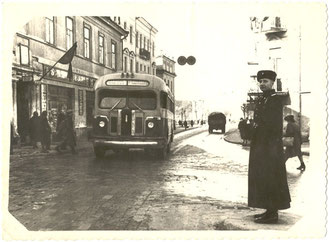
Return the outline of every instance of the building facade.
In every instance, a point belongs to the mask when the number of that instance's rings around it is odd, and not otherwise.
[[[156,61],[156,75],[162,79],[163,79],[166,84],[169,88],[175,97],[175,76],[176,78],[175,69],[175,64],[176,62],[170,58],[164,55],[159,55],[161,56],[157,56]]]
[[[143,73],[147,74],[156,75],[156,64],[155,60],[156,36],[158,30],[142,17],[122,17],[116,16],[111,19],[125,30],[129,32],[129,36],[123,40],[123,55],[122,64],[124,72],[139,73]]]
[[[252,98],[261,92],[258,87],[256,75],[259,70],[263,69],[274,70],[277,74],[277,79],[275,83],[275,88],[278,94],[283,96],[286,105],[283,111],[283,116],[293,114],[302,128],[302,132],[304,136],[308,136],[309,131],[310,101],[310,83],[312,83],[303,72],[301,67],[303,62],[302,37],[302,30],[299,23],[290,19],[286,19],[281,17],[251,17],[250,21],[253,40],[253,53],[248,64],[251,87],[249,93],[251,100],[246,107],[246,111],[249,116],[252,114]]]
[[[14,123],[23,143],[28,133],[28,121],[34,111],[38,112],[47,111],[52,132],[56,131],[58,113],[72,108],[74,114],[74,123],[78,135],[83,134],[87,127],[92,126],[94,99],[93,86],[97,78],[106,74],[122,71],[122,58],[123,40],[129,33],[119,26],[108,17],[52,16],[34,18],[19,30],[14,37],[12,73],[13,105]],[[68,78],[68,66],[56,62],[77,42],[77,47],[72,62],[73,75]]]

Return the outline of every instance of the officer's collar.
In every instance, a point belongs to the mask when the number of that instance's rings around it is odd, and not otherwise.
[[[273,89],[269,89],[271,90],[267,90],[263,91],[263,96],[266,97],[270,96],[275,93],[275,90]]]

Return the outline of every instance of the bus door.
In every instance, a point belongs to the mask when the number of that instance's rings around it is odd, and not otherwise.
[[[127,107],[125,107],[121,112],[121,135],[126,136],[130,136],[131,134],[131,130],[132,114],[132,110]]]

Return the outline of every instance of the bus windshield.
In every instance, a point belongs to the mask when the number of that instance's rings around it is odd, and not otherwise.
[[[117,109],[121,109],[127,106],[132,109],[153,110],[156,108],[156,94],[152,91],[132,91],[112,90],[102,90],[100,93],[100,98],[99,107],[102,108]]]

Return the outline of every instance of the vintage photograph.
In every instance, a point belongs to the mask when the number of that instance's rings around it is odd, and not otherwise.
[[[4,3],[2,11],[2,51],[6,57],[2,59],[2,126],[2,230],[4,239],[153,239],[156,231],[158,239],[197,239],[209,237],[218,239],[287,238],[323,238],[326,232],[327,100],[327,5],[323,2],[297,3],[226,3],[219,1],[146,2],[140,1],[114,2],[96,4],[69,2],[65,8],[62,3]]]

